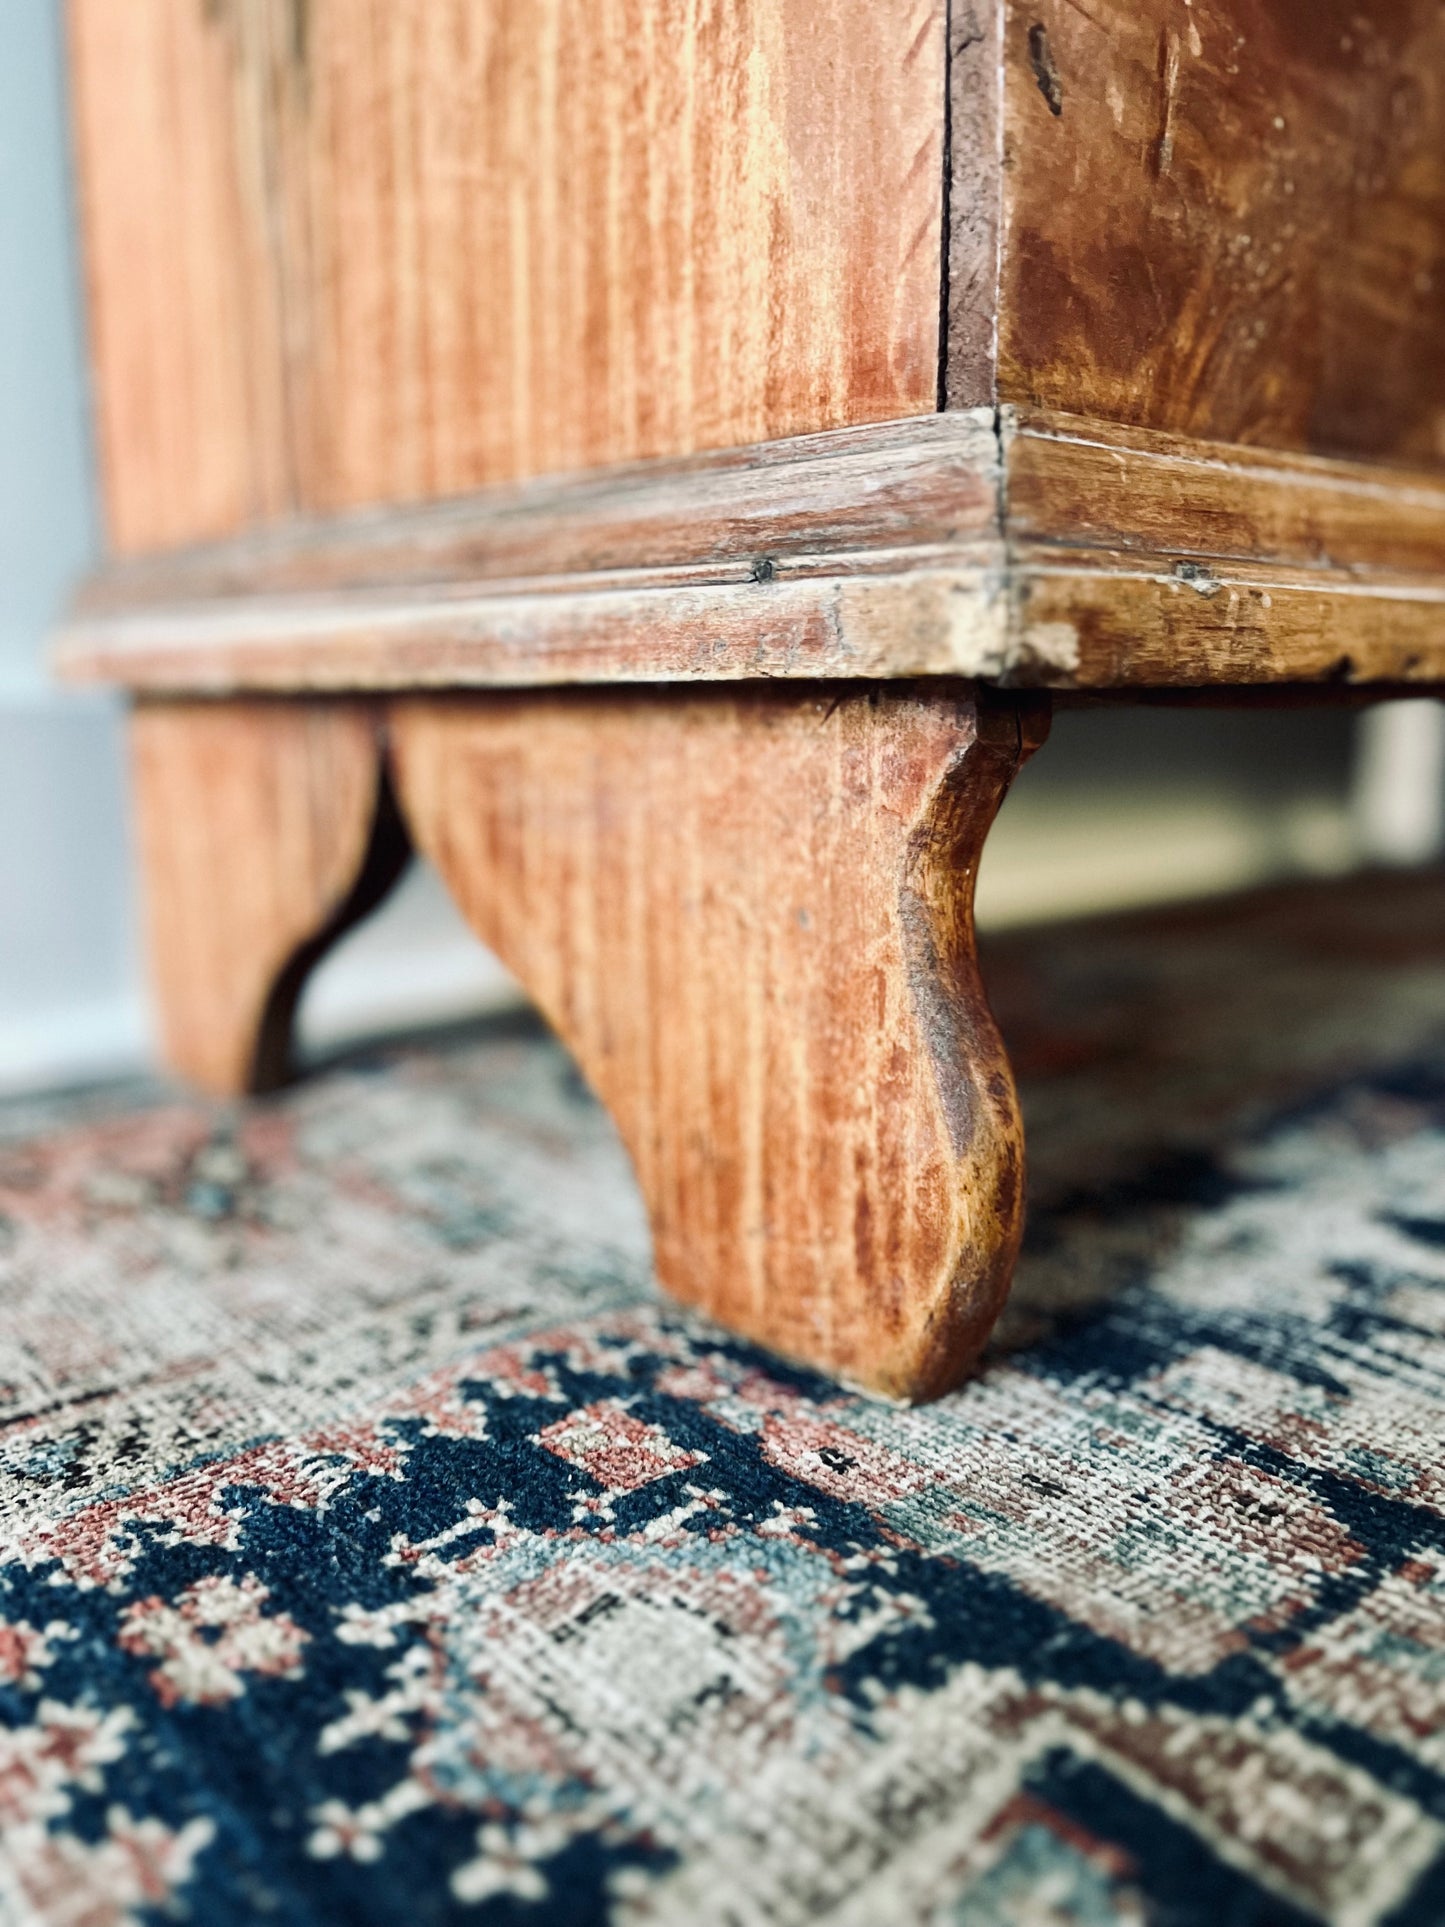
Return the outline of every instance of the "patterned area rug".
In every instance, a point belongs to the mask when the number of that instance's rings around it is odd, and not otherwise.
[[[1304,1923],[1426,1927],[1445,1918],[1445,879],[1301,890],[1190,913],[1055,930],[996,946],[989,968],[1023,1080],[1033,1151],[1031,1246],[993,1359],[961,1394],[914,1412],[870,1402],[778,1364],[653,1296],[639,1209],[612,1133],[553,1044],[521,1019],[340,1064],[276,1102],[231,1112],[138,1091],[9,1109],[0,1137],[0,1920],[51,1927],[138,1922],[431,1923],[917,1924]]]

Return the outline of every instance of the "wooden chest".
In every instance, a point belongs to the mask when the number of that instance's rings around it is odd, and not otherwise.
[[[976,1356],[1006,1290],[1022,1220],[1022,1147],[1011,1080],[973,961],[972,879],[989,822],[1019,761],[1043,738],[1051,695],[1282,688],[1379,694],[1445,679],[1445,10],[1427,0],[635,0],[69,0],[70,58],[110,561],[83,593],[59,646],[64,672],[133,690],[137,791],[158,987],[175,1064],[222,1091],[282,1076],[295,995],[326,943],[381,896],[415,844],[434,858],[477,928],[532,990],[619,1123],[652,1214],[659,1274],[671,1290],[789,1353],[904,1397],[946,1388]]]

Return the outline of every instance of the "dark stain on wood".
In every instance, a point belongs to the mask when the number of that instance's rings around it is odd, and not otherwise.
[[[1054,117],[1061,117],[1063,112],[1063,95],[1062,84],[1054,58],[1047,28],[1041,23],[1036,22],[1028,30],[1029,59],[1038,89]]]

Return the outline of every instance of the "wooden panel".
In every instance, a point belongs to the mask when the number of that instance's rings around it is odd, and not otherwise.
[[[1076,0],[1009,0],[1005,47],[1007,108],[1000,376],[1002,399],[1222,440],[1425,461],[1445,461],[1445,12],[1429,0]]]
[[[1321,681],[1445,682],[1445,479],[1433,472],[1234,447],[1097,422],[1005,410],[843,432],[776,448],[315,528],[109,571],[70,623],[60,659],[68,675],[153,690],[326,689],[945,675],[1071,688]]]
[[[401,700],[389,711],[400,798],[419,845],[438,865],[472,924],[535,996],[620,1128],[651,1215],[657,1272],[670,1291],[783,1352],[897,1396],[930,1396],[955,1381],[980,1348],[1005,1293],[1021,1226],[1022,1147],[1011,1077],[978,980],[972,930],[973,881],[984,836],[1016,764],[1038,736],[1039,712],[902,689],[888,692],[650,692]]]
[[[225,1095],[272,1086],[287,1074],[292,1011],[308,970],[331,941],[382,897],[406,859],[406,841],[379,791],[380,759],[375,718],[363,705],[249,702],[224,704],[185,702],[139,705],[132,719],[134,790],[153,980],[166,1059],[173,1069],[209,1091]]]
[[[86,270],[96,431],[111,544],[122,551],[219,535],[281,511],[292,498],[285,419],[281,323],[258,181],[258,157],[238,144],[241,125],[253,118],[226,38],[200,0],[78,0],[69,7],[72,103]]]
[[[510,478],[909,415],[934,407],[938,377],[945,0],[390,0],[70,0],[80,159],[87,214],[107,492],[114,543],[127,551],[217,533],[279,509],[432,497]]]

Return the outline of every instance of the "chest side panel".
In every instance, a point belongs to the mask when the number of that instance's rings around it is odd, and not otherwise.
[[[287,511],[428,498],[531,475],[735,444],[929,411],[937,399],[946,75],[945,0],[339,0],[71,0],[71,46],[102,458],[114,545],[128,551],[218,535]]]
[[[1445,12],[1429,0],[1014,0],[1009,1],[1004,43],[1005,147],[999,387],[1006,400],[1219,440],[1420,462],[1445,462]]]

